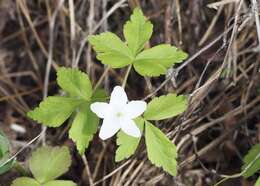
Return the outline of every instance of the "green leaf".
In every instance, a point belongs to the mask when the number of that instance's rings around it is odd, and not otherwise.
[[[28,177],[21,177],[16,179],[12,182],[11,186],[41,186],[36,180]]]
[[[55,180],[53,181],[48,182],[44,184],[42,185],[44,186],[77,186],[74,182],[70,181],[60,180]]]
[[[14,167],[14,165],[16,161],[14,160],[12,160],[7,163],[5,163],[8,159],[9,161],[10,155],[11,154],[7,153],[2,157],[1,156],[0,163],[0,175],[1,175],[7,172]],[[2,165],[4,166],[1,166]]]
[[[124,26],[124,35],[128,45],[135,57],[142,49],[143,49],[145,44],[150,38],[152,34],[153,30],[153,26],[150,21],[147,21],[140,8],[135,8],[133,13],[131,16],[130,21],[126,22],[126,23]]]
[[[187,58],[187,54],[180,50],[168,44],[161,44],[146,50],[138,54],[134,62],[134,67],[137,72],[143,76],[158,76],[162,74],[165,74],[168,68],[172,66],[173,64],[182,62],[183,60]]]
[[[93,102],[98,102],[96,101],[102,102],[106,101],[109,97],[107,93],[104,89],[97,89],[93,94],[91,100]]]
[[[9,142],[8,140],[2,131],[0,129],[0,160],[8,151],[9,153]]]
[[[34,153],[33,151],[32,156],[29,161],[29,167],[35,179],[40,183],[45,183],[55,179],[56,178],[67,172],[71,164],[71,156],[68,147],[65,146],[61,147],[54,147],[45,146],[38,148]]]
[[[39,107],[35,108],[34,110],[27,113],[28,117],[29,117],[34,120],[38,121],[38,122],[50,127],[57,127],[64,123],[69,117],[72,113],[82,102],[83,101],[75,98],[61,97],[55,96],[51,96],[49,97],[48,97],[40,103]]]
[[[104,32],[106,33],[101,33],[103,34],[89,36],[88,40],[93,47],[94,49],[97,53],[97,59],[101,61],[104,64],[106,64],[114,68],[120,68],[132,63],[133,61],[133,56],[130,50],[125,43],[122,42],[119,37],[114,34],[110,32]]]
[[[256,159],[256,160],[248,169],[244,174],[243,176],[246,178],[247,178],[253,175],[258,171],[260,170],[260,143],[257,144],[252,147],[244,158],[243,160],[244,162],[244,166],[243,164],[242,168],[244,171],[248,165]]]
[[[187,99],[186,97],[181,95],[179,96],[178,96],[175,94],[169,94],[165,96],[156,97],[151,101],[149,102],[146,110],[144,114],[144,118],[147,120],[161,120],[173,117],[182,113],[187,107]]]
[[[177,151],[175,145],[157,128],[147,121],[145,123],[145,140],[147,148],[148,158],[152,163],[153,164],[158,167],[162,167],[163,169],[164,170],[173,176],[176,176],[177,172],[177,160],[176,162],[177,155]]]
[[[92,88],[91,83],[87,74],[80,71],[76,69],[61,67],[63,68],[59,68],[57,72],[57,81],[59,85],[61,88],[72,96],[81,98],[82,99],[88,100],[91,98],[92,94]]]
[[[92,140],[93,136],[96,132],[98,127],[99,120],[95,114],[90,110],[90,103],[88,103],[86,104],[81,106],[76,115],[73,122],[71,127],[69,131],[69,136],[76,144],[78,150],[81,155],[84,154],[85,150],[88,146],[90,141]]]
[[[121,160],[126,159],[130,157],[135,151],[139,143],[141,138],[138,138],[130,136],[126,134],[120,130],[117,135],[117,142],[116,140],[118,147],[116,151],[116,155],[115,158],[116,162],[123,161]],[[141,118],[137,118],[136,117],[135,122],[139,128],[142,134],[144,124],[144,120]]]
[[[257,182],[256,180],[255,186],[260,186],[260,177],[258,177]]]

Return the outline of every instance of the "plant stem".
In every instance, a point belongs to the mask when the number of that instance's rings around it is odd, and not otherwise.
[[[127,80],[131,70],[132,66],[132,64],[128,66],[124,79],[122,85],[123,88],[125,88]]]
[[[97,89],[103,80],[110,69],[110,67],[106,67],[106,68],[99,79],[95,86],[93,90],[93,92]]]

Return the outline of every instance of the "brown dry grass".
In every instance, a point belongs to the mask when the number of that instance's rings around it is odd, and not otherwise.
[[[260,48],[259,5],[256,0],[223,0],[218,2],[197,0],[190,1],[132,0],[88,0],[69,1],[57,0],[53,1],[47,0],[35,1],[15,0],[17,1],[0,0],[0,125],[11,140],[13,154],[22,148],[17,157],[22,162],[26,161],[31,151],[43,142],[53,145],[65,144],[71,147],[73,154],[73,164],[70,171],[64,177],[72,179],[80,185],[184,185],[194,185],[198,186],[211,185],[226,174],[232,174],[240,171],[243,156],[252,145],[260,141],[260,119],[259,54]],[[116,84],[122,83],[126,69],[120,70],[114,70],[104,67],[95,59],[95,55],[86,41],[86,35],[98,33],[108,30],[121,35],[123,24],[129,17],[132,7],[141,6],[145,14],[154,23],[154,33],[148,46],[164,42],[173,44],[189,53],[190,57],[182,64],[172,69],[166,77],[143,79],[132,71],[126,87],[131,98],[142,98],[149,99],[154,96],[169,92],[175,92],[189,95],[189,108],[185,113],[177,118],[169,120],[158,125],[178,147],[179,157],[179,175],[175,178],[169,176],[148,162],[144,146],[140,146],[135,156],[119,164],[114,163],[115,144],[113,140],[104,143],[96,137],[83,158],[79,157],[72,142],[68,139],[66,126],[55,129],[45,129],[28,119],[26,113],[48,95],[59,94],[55,79],[55,71],[59,66],[78,67],[89,74],[94,84],[99,84],[109,90]],[[0,185],[6,185],[18,175],[12,172],[0,177]],[[249,181],[238,178],[224,184],[229,185],[251,185]],[[20,133],[10,128],[15,123],[26,129],[26,133]],[[25,145],[40,134],[40,138],[35,143]]]

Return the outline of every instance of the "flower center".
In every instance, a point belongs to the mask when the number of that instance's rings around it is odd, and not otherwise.
[[[118,117],[122,117],[124,114],[121,112],[117,112],[116,115]]]

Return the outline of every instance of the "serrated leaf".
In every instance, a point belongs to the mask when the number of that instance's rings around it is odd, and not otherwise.
[[[44,184],[42,185],[44,186],[76,186],[76,184],[75,183],[71,181],[59,180],[56,180],[48,182]]]
[[[166,73],[167,69],[171,67],[173,64],[182,62],[183,60],[187,58],[187,54],[180,50],[168,44],[161,44],[146,50],[138,54],[134,62],[134,67],[135,69],[140,75],[145,76],[158,76]]]
[[[173,117],[180,114],[187,109],[187,99],[186,97],[181,95],[179,96],[178,96],[175,94],[167,94],[169,95],[159,96],[161,97],[156,97],[151,101],[149,102],[146,110],[144,114],[144,118],[147,120],[161,120]]]
[[[260,177],[258,177],[257,182],[256,180],[255,186],[260,186]]]
[[[248,169],[244,174],[243,176],[246,178],[247,178],[253,175],[258,171],[260,170],[260,143],[258,144],[257,144],[252,147],[244,158],[244,160],[243,158],[244,164],[242,168],[244,171],[246,167],[257,158],[257,159]]]
[[[85,150],[88,146],[90,141],[92,140],[93,136],[96,132],[98,127],[99,120],[95,114],[90,110],[90,103],[86,103],[86,104],[81,106],[78,111],[75,117],[71,127],[69,131],[69,137],[76,143],[77,149],[81,155],[84,154]]]
[[[150,21],[147,21],[140,8],[135,8],[131,17],[129,22],[128,20],[124,26],[124,35],[127,42],[128,46],[134,55],[135,56],[143,49],[145,44],[150,38],[152,34],[153,30],[153,26]]]
[[[157,128],[147,121],[145,123],[145,140],[147,149],[148,157],[148,158],[151,162],[153,164],[158,167],[162,167],[164,171],[165,171],[172,175],[172,176],[176,176],[177,172],[177,160],[176,162],[177,155],[177,151],[175,145],[166,137],[164,133],[163,133]]]
[[[122,42],[119,37],[114,34],[110,32],[107,32],[96,35],[89,36],[88,40],[93,47],[96,52],[97,52],[97,59],[101,61],[102,63],[110,66],[113,68],[120,68],[132,63],[133,61],[133,55],[130,50],[125,43]]]
[[[36,180],[28,177],[21,177],[16,179],[12,182],[11,186],[41,186]]]
[[[58,127],[62,124],[69,118],[72,113],[82,102],[83,101],[75,98],[63,97],[53,96],[49,96],[51,97],[48,97],[40,103],[39,107],[38,107],[31,111],[27,113],[28,117],[29,117],[34,120],[38,121],[38,122],[50,127]]]
[[[45,146],[38,148],[34,153],[33,151],[32,156],[29,161],[29,167],[34,177],[38,182],[42,184],[50,181],[60,176],[66,172],[67,172],[71,164],[71,156],[68,147],[65,146],[61,147],[56,147]]]
[[[66,68],[62,67],[63,68],[59,68],[57,72],[57,82],[58,84],[61,88],[72,96],[82,98],[80,99],[90,100],[90,99],[92,95],[92,87],[91,83],[87,74],[82,72],[79,70],[70,68]]]
[[[118,162],[128,158],[135,152],[138,145],[140,141],[141,137],[139,138],[133,137],[126,134],[122,131],[120,130],[117,135],[117,143],[118,147],[116,151],[115,161]],[[141,118],[137,118],[134,120],[141,132],[142,134],[144,124],[144,120]]]

